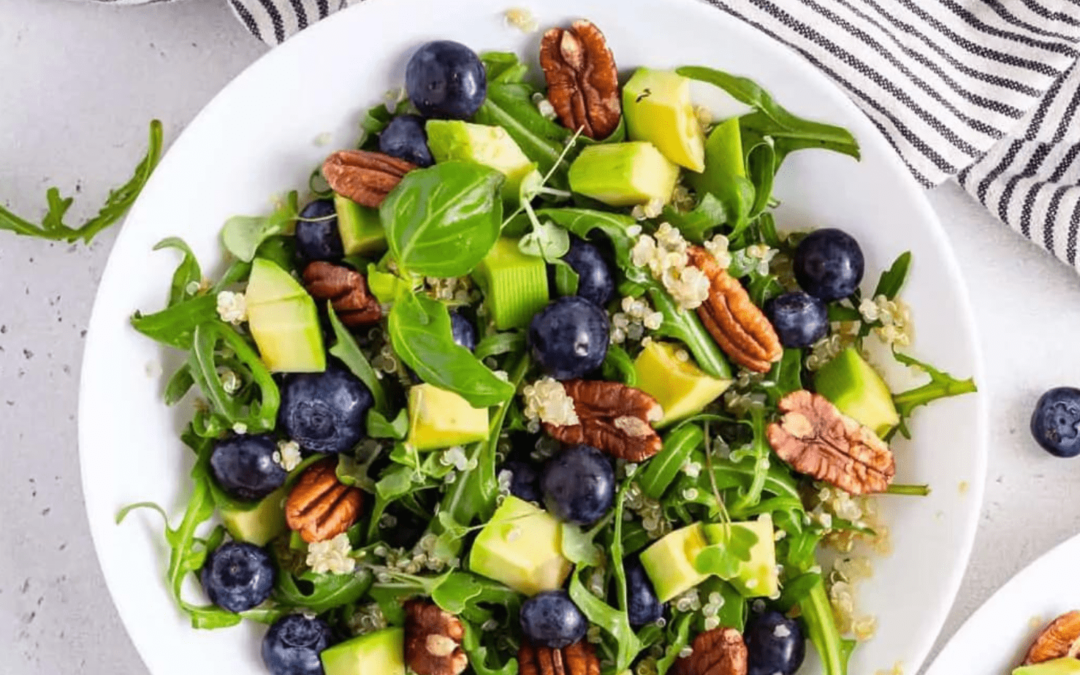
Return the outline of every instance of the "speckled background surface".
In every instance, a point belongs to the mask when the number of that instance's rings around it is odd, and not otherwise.
[[[109,599],[93,552],[82,506],[76,435],[77,386],[85,332],[96,286],[116,233],[108,231],[87,248],[0,235],[0,540],[0,672],[13,675],[146,673]],[[145,121],[155,116],[165,121],[166,139],[173,139],[219,88],[265,50],[242,31],[221,0],[195,0],[133,9],[49,0],[0,0],[0,201],[25,217],[37,217],[50,184],[78,197],[73,213],[81,217],[101,203],[109,187],[124,181],[145,146]],[[1053,460],[1036,448],[1026,430],[1031,407],[1041,390],[1063,383],[1080,384],[1080,278],[991,219],[954,184],[932,191],[931,198],[953,243],[971,290],[987,366],[987,380],[979,384],[990,402],[991,446],[988,490],[973,561],[944,635],[948,635],[1005,580],[1050,547],[1080,530],[1080,508],[1067,499],[1080,479],[1080,461]]]

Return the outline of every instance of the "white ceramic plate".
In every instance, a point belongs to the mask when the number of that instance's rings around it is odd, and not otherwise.
[[[959,673],[977,673],[981,675],[1007,675],[1020,664],[1032,642],[1048,623],[1060,615],[1080,608],[1080,590],[1073,581],[1080,558],[1080,536],[1076,536],[1053,549],[1028,566],[994,594],[957,632],[924,675],[955,675]]]
[[[257,625],[214,632],[194,632],[174,607],[161,578],[167,560],[158,518],[140,511],[119,527],[113,521],[122,505],[153,499],[175,514],[182,509],[192,457],[176,437],[190,414],[184,405],[172,411],[160,402],[165,376],[179,360],[131,330],[127,319],[135,309],[151,311],[163,306],[175,254],[150,252],[154,243],[167,236],[185,237],[211,274],[222,269],[217,231],[229,215],[268,212],[274,195],[307,185],[308,173],[330,150],[355,143],[361,112],[402,82],[407,56],[421,41],[452,38],[478,49],[507,49],[535,55],[539,38],[506,27],[501,13],[518,0],[371,0],[320,23],[261,59],[219,94],[176,141],[130,215],[114,249],[102,281],[87,340],[80,406],[80,452],[89,522],[106,580],[132,639],[154,675],[227,672],[239,675],[263,673],[256,646],[262,630]],[[904,294],[917,316],[917,355],[957,374],[982,374],[965,288],[945,237],[924,196],[872,124],[824,77],[787,49],[712,7],[690,0],[547,0],[532,5],[544,27],[587,15],[602,27],[622,69],[703,64],[755,77],[796,113],[841,124],[852,130],[865,149],[862,163],[829,152],[798,152],[783,168],[776,187],[782,228],[841,227],[858,237],[866,254],[869,286],[902,250],[914,251],[913,275]],[[968,396],[918,411],[912,428],[916,442],[898,444],[899,482],[933,484],[930,498],[884,497],[896,553],[877,562],[875,577],[863,587],[863,605],[880,619],[879,637],[858,651],[850,672],[863,675],[903,660],[910,673],[923,661],[951,605],[969,555],[981,501],[985,467],[985,423],[981,397]],[[321,148],[314,140],[327,134],[332,141]]]

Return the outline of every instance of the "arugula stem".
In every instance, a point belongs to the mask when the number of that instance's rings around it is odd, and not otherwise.
[[[934,381],[922,386],[894,395],[893,400],[898,410],[903,410],[902,414],[910,414],[911,410],[919,406],[925,405],[937,399],[977,392],[977,387],[972,379],[962,380]]]
[[[847,671],[841,639],[823,581],[819,578],[810,589],[806,598],[800,604],[803,618],[807,626],[809,636],[819,655],[825,675],[847,675]]]
[[[885,493],[895,495],[918,496],[924,497],[930,495],[932,489],[927,485],[915,485],[893,484],[888,487]]]

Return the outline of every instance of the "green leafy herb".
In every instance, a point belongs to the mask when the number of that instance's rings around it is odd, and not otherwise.
[[[604,555],[595,542],[596,537],[602,529],[609,524],[611,518],[605,518],[586,532],[576,525],[564,522],[560,524],[561,534],[561,550],[565,558],[576,565],[595,566],[601,564]]]
[[[327,302],[327,313],[335,338],[335,343],[328,351],[348,367],[351,372],[365,384],[372,394],[374,402],[374,410],[384,416],[391,414],[388,401],[380,380],[377,374],[357,344],[352,335],[342,323],[338,317],[330,302]]]
[[[563,257],[568,252],[570,245],[569,235],[566,230],[550,222],[545,223],[538,221],[531,232],[527,233],[519,240],[518,245],[521,252],[527,255],[543,258],[547,262],[553,262]]]
[[[676,618],[674,624],[674,638],[666,647],[664,656],[656,661],[657,675],[665,675],[680,656],[680,652],[689,644],[692,613],[683,613]]]
[[[479,675],[517,675],[519,669],[517,660],[511,657],[502,666],[490,665],[490,657],[492,650],[480,643],[483,632],[470,622],[465,622],[465,635],[462,646],[469,658],[469,666]]]
[[[189,360],[189,370],[200,389],[207,398],[214,413],[222,417],[229,428],[242,423],[251,434],[274,430],[280,401],[280,394],[277,385],[253,348],[231,327],[219,321],[209,321],[195,328]],[[255,383],[260,395],[258,400],[243,402],[226,391],[221,381],[215,350],[220,343],[233,351],[238,362],[244,366],[250,379]]]
[[[685,235],[699,242],[704,240],[706,230],[725,223],[730,227],[730,236],[735,237],[747,226],[755,201],[755,186],[747,177],[740,130],[740,119],[732,118],[718,125],[710,134],[706,147],[705,171],[699,173],[687,172],[687,181],[698,192],[700,203],[693,213],[697,214],[696,222],[685,229],[679,225]],[[708,201],[709,196],[714,200],[711,205]]]
[[[708,334],[695,313],[682,310],[660,286],[650,280],[647,284],[648,294],[654,308],[663,315],[663,320],[657,334],[681,340],[694,356],[698,366],[708,374],[721,379],[730,379],[732,375],[730,366],[712,337]]]
[[[403,409],[390,422],[379,410],[375,409],[368,412],[366,426],[368,436],[372,438],[388,438],[398,440],[404,440],[408,432],[409,423],[407,411]]]
[[[521,63],[519,58],[514,52],[500,52],[490,51],[481,53],[480,57],[485,67],[486,77],[489,83],[522,83],[528,70],[527,64]]]
[[[733,527],[729,525],[722,525],[718,543],[705,547],[698,555],[693,562],[695,570],[703,574],[713,574],[722,579],[731,579],[738,574],[741,564],[750,561],[753,546],[759,541],[756,534],[744,527]]]
[[[680,473],[693,451],[700,447],[704,439],[704,434],[699,426],[692,424],[685,424],[668,433],[661,450],[645,467],[637,482],[643,494],[652,499],[660,499],[674,480]]]
[[[622,346],[613,344],[609,346],[603,362],[601,374],[604,380],[619,382],[631,387],[635,387],[637,383],[637,372],[634,365],[634,361]]]
[[[167,382],[163,398],[167,406],[173,406],[184,397],[194,384],[194,380],[192,376],[187,363],[183,363],[172,375]]]
[[[294,225],[299,213],[297,192],[291,191],[280,205],[269,216],[235,216],[227,220],[221,231],[222,244],[226,250],[240,260],[249,262],[253,260],[260,245],[269,238],[286,232]]]
[[[803,353],[801,349],[787,348],[784,352],[781,360],[774,364],[768,376],[768,380],[772,383],[766,390],[770,402],[773,406],[784,396],[792,392],[802,389],[802,359]]]
[[[827,596],[823,580],[819,577],[810,588],[805,598],[800,604],[802,618],[807,627],[808,636],[816,649],[820,658],[825,675],[847,675],[847,655],[838,630],[832,608]]]
[[[489,82],[487,97],[474,117],[474,122],[501,127],[507,131],[530,160],[537,163],[542,174],[547,175],[558,165],[558,169],[552,175],[552,183],[559,188],[567,185],[566,175],[570,162],[565,159],[560,161],[566,141],[573,135],[572,131],[543,116],[531,98],[536,89],[526,84],[517,82]]]
[[[272,597],[276,602],[289,608],[306,610],[319,614],[339,606],[356,603],[370,588],[374,579],[371,570],[360,569],[351,574],[317,574],[308,570],[296,576],[288,572],[279,573]]]
[[[156,313],[146,315],[136,312],[131,319],[132,326],[142,334],[160,343],[183,350],[191,349],[193,335],[197,326],[218,319],[216,295],[200,295],[180,302]]]
[[[174,274],[171,282],[169,299],[167,306],[171,307],[197,294],[198,288],[194,293],[189,291],[189,286],[193,284],[197,285],[201,283],[202,277],[201,268],[196,257],[188,245],[181,238],[171,237],[163,240],[154,246],[154,251],[170,248],[176,249],[182,253],[183,257]]]
[[[902,253],[888,270],[883,273],[877,285],[872,297],[883,295],[890,300],[895,299],[902,287],[907,277],[911,262],[912,257],[911,252]]]
[[[580,279],[578,274],[568,263],[560,259],[552,261],[554,268],[554,277],[556,293],[560,296],[571,296],[577,294]]]
[[[686,239],[699,243],[704,242],[709,232],[719,226],[732,220],[731,212],[711,193],[705,193],[693,210],[686,212],[681,212],[670,206],[666,206],[663,213],[664,219],[680,230]],[[748,198],[752,204],[752,194]],[[753,189],[751,185],[749,189],[752,193]],[[735,216],[737,222],[739,217]]]
[[[525,343],[524,333],[508,331],[500,333],[494,333],[484,338],[478,343],[474,352],[475,357],[482,361],[491,356],[495,356],[523,350]]]
[[[897,428],[906,439],[911,437],[906,424],[914,409],[939,399],[977,392],[977,386],[972,378],[961,380],[909,356],[894,351],[893,355],[896,360],[905,365],[918,368],[930,376],[931,381],[925,385],[894,395],[893,400],[900,417],[900,422]]]

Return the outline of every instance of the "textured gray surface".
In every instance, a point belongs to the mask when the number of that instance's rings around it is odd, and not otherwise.
[[[0,671],[14,675],[145,673],[106,592],[91,545],[82,508],[76,438],[77,384],[85,329],[95,289],[115,234],[110,231],[89,247],[47,243],[0,234],[0,457],[6,484],[0,496]],[[261,45],[244,34],[221,0],[197,0],[138,8],[122,8],[44,0],[0,0],[0,200],[20,214],[38,216],[50,184],[77,197],[77,217],[100,204],[108,188],[125,180],[145,145],[145,121],[156,116],[164,120],[167,139],[173,139],[219,88],[263,52]],[[953,243],[971,290],[987,364],[987,379],[980,384],[990,401],[991,447],[988,491],[974,558],[946,630],[949,635],[990,593],[1033,558],[1080,529],[1080,510],[1063,499],[1080,479],[1080,462],[1052,460],[1033,445],[1025,428],[1032,403],[1044,388],[1063,383],[1080,383],[1080,351],[1075,347],[1080,325],[1080,278],[991,219],[954,184],[930,194]]]

